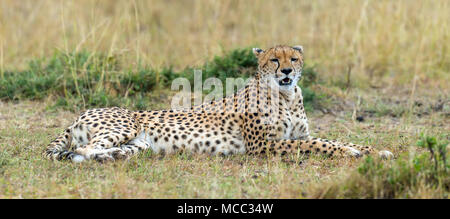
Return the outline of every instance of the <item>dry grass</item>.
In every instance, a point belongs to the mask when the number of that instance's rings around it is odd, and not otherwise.
[[[308,60],[314,63],[319,63],[323,77],[335,82],[344,79],[348,66],[353,66],[353,78],[367,79],[375,86],[383,86],[400,83],[411,83],[415,75],[420,84],[426,83],[446,88],[448,84],[450,65],[450,51],[448,42],[450,41],[450,2],[444,0],[432,1],[359,1],[355,0],[323,1],[175,1],[60,1],[56,0],[30,1],[5,0],[0,2],[0,46],[1,56],[0,65],[2,69],[16,69],[29,59],[39,56],[46,57],[56,49],[64,51],[82,50],[97,51],[115,54],[123,54],[124,62],[131,66],[139,62],[157,68],[170,65],[180,68],[190,65],[201,64],[214,55],[219,55],[226,50],[251,46],[269,47],[275,44],[301,44],[305,46]],[[380,81],[379,76],[388,76],[387,80]],[[432,80],[436,77],[443,80]]]
[[[24,101],[20,103],[8,103],[0,102],[0,172],[0,198],[313,198],[334,197],[329,193],[334,192],[337,197],[345,197],[346,189],[339,187],[341,183],[360,179],[356,177],[355,167],[359,166],[364,159],[330,159],[319,157],[291,157],[283,161],[278,158],[262,158],[242,156],[233,156],[224,158],[216,157],[179,155],[175,156],[161,157],[147,153],[129,160],[106,164],[90,162],[79,165],[68,162],[53,162],[42,158],[41,153],[50,140],[74,119],[77,114],[64,111],[50,111],[46,109],[49,103]],[[368,110],[377,109],[377,105],[384,104],[391,109],[408,107],[402,100],[395,106],[385,99],[381,100],[375,99],[376,93],[363,95],[358,115],[365,115],[365,122],[352,121],[352,110],[335,111],[335,115],[315,112],[309,114],[312,131],[316,137],[324,137],[363,144],[373,145],[377,148],[391,150],[397,156],[401,154],[416,153],[415,144],[419,138],[418,133],[425,132],[434,136],[448,137],[450,130],[448,119],[449,107],[434,112],[430,107],[436,102],[423,102],[421,107],[416,106],[413,111],[422,115],[413,114],[403,118],[393,114],[378,116],[363,113]],[[433,187],[426,183],[396,198],[441,198],[448,197],[448,192],[441,187]]]

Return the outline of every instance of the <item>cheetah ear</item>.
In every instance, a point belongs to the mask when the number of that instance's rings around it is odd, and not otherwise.
[[[298,45],[294,46],[292,48],[298,51],[302,54],[303,54],[303,50],[304,52],[303,47],[304,46]]]
[[[253,48],[253,52],[256,57],[260,57],[258,56],[260,55],[265,51],[259,48]]]

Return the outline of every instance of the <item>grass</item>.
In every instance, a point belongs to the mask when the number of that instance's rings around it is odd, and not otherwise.
[[[445,112],[432,112],[426,116],[418,117],[412,122],[405,125],[398,125],[397,119],[388,116],[367,118],[365,122],[352,122],[351,116],[343,112],[335,116],[314,111],[308,114],[310,119],[313,133],[317,136],[373,145],[377,148],[390,150],[396,154],[397,159],[392,161],[383,161],[371,159],[331,159],[318,156],[306,157],[290,157],[285,160],[242,156],[216,157],[179,155],[160,157],[147,152],[127,161],[123,161],[107,164],[99,164],[95,162],[84,163],[80,165],[67,162],[54,162],[43,159],[41,153],[47,143],[76,117],[76,113],[64,110],[48,111],[47,107],[52,101],[44,102],[22,101],[18,103],[6,102],[0,103],[0,119],[4,124],[0,129],[0,198],[7,198],[448,198],[448,172],[442,172],[442,164],[439,168],[439,180],[423,181],[434,174],[434,162],[425,148],[415,146],[422,139],[417,130],[427,131],[427,136],[437,136],[436,142],[442,145],[448,137],[449,126],[446,122]],[[396,186],[405,187],[404,189],[392,188],[389,180],[394,180]],[[392,193],[380,193],[380,191],[389,191]],[[417,181],[410,185],[412,179]],[[403,176],[404,172],[410,175]]]
[[[198,66],[215,55],[222,55],[231,49],[246,48],[250,46],[269,47],[275,44],[303,44],[310,64],[320,63],[320,70],[325,78],[333,83],[345,80],[349,66],[352,66],[352,74],[357,86],[392,86],[400,84],[412,84],[415,76],[419,83],[429,82],[429,77],[442,79],[433,81],[430,86],[444,87],[449,78],[447,73],[450,69],[450,57],[448,41],[450,36],[449,16],[450,3],[446,1],[412,1],[408,0],[392,1],[383,1],[333,0],[310,2],[285,1],[281,2],[266,0],[256,3],[244,1],[195,1],[190,4],[162,1],[123,1],[105,2],[48,0],[37,3],[33,1],[19,2],[9,0],[0,2],[0,49],[2,70],[25,68],[28,61],[37,57],[50,57],[56,48],[66,53],[85,50],[120,56],[127,63],[125,67],[136,67],[143,63],[159,70],[171,64],[177,71],[188,66]]]
[[[313,197],[330,198],[416,198],[420,197],[427,198],[448,198],[450,187],[450,178],[449,171],[450,163],[446,158],[450,153],[447,149],[448,142],[437,142],[435,137],[426,136],[422,136],[418,142],[418,146],[427,148],[429,152],[421,153],[402,153],[395,161],[387,162],[371,157],[366,157],[356,170],[344,179],[327,184],[316,190]]]
[[[174,79],[179,77],[186,78],[194,89],[194,70],[201,70],[203,82],[209,78],[215,77],[222,81],[225,96],[226,78],[251,78],[256,71],[257,61],[250,48],[244,49],[233,50],[227,53],[223,57],[218,56],[199,67],[193,67],[189,66],[178,72],[174,71],[170,66],[158,71],[148,67],[139,67],[135,70],[131,69],[124,69],[116,57],[93,53],[85,51],[77,53],[75,52],[66,54],[57,52],[48,60],[44,58],[31,60],[28,64],[28,68],[22,71],[8,71],[4,73],[3,78],[0,82],[0,98],[7,101],[16,100],[35,100],[52,99],[56,101],[54,107],[62,107],[67,110],[76,110],[94,107],[103,107],[120,106],[135,109],[147,109],[152,107],[150,100],[155,93],[170,92],[168,88]],[[299,84],[304,90],[306,108],[311,109],[321,97],[309,88],[317,82],[315,68],[305,65],[302,79]]]

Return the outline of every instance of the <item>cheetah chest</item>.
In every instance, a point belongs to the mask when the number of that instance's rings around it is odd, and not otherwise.
[[[295,113],[292,113],[288,111],[281,114],[279,118],[272,124],[270,124],[269,133],[269,140],[278,140],[285,139],[283,140],[296,139],[303,139],[309,135],[307,122],[306,117],[299,116]]]

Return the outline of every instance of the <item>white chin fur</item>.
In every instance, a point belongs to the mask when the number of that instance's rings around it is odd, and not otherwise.
[[[293,78],[291,79],[292,81],[290,85],[285,85],[283,86],[279,85],[279,88],[280,92],[284,92],[293,91],[293,90],[297,85],[299,78]]]
[[[72,162],[76,163],[80,163],[84,161],[85,160],[84,156],[80,155],[76,155],[72,158]]]
[[[294,84],[292,83],[293,84],[280,86],[279,87],[280,92],[283,92],[290,91],[294,88]]]

